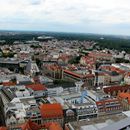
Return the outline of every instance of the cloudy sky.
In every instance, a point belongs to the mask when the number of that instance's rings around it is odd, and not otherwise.
[[[77,32],[96,33],[115,34],[119,34],[130,35],[130,0],[0,0],[0,29],[5,30],[29,30],[50,31],[71,32]]]

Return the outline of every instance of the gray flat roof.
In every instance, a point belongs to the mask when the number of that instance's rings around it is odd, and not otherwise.
[[[24,60],[17,59],[5,58],[0,58],[0,63],[4,63],[13,64],[18,64]]]
[[[105,127],[99,130],[120,130],[130,125],[130,117],[123,119],[117,122]]]
[[[110,115],[99,116],[98,118],[90,118],[88,121],[87,119],[85,120],[70,122],[70,123],[75,130],[80,130],[84,129],[82,130],[88,130],[86,129],[85,129],[85,125],[87,128],[88,124],[90,126],[94,126],[94,127],[98,129],[96,130],[121,130],[112,126],[112,125],[119,121],[127,118],[127,116],[125,114],[121,113],[120,114],[116,114]],[[110,127],[110,123],[112,127],[111,129]],[[108,124],[107,127],[104,125]],[[129,124],[128,122],[130,121],[127,121],[128,125]],[[123,126],[122,123],[121,126]],[[91,130],[91,129],[87,129],[89,130]],[[82,129],[80,129],[81,127]],[[114,128],[116,129],[113,129]]]

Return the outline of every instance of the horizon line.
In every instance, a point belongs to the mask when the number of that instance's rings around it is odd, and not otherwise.
[[[5,31],[9,32],[7,31],[18,32],[37,32],[50,33],[66,33],[70,34],[68,33],[73,34],[85,34],[98,35],[112,36],[121,36],[130,37],[130,35],[116,34],[103,33],[99,33],[87,32],[71,32],[67,31],[69,32],[65,31],[51,31],[47,30],[49,31],[45,30],[46,31],[40,30],[23,30],[19,29],[15,30],[11,29],[0,29],[0,32],[4,31],[7,32]]]

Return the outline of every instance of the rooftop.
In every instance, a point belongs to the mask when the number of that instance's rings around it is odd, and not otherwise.
[[[126,118],[128,117],[122,113],[120,114],[109,115],[105,116],[106,115],[102,116],[101,116],[97,118],[92,118],[88,120],[86,120],[71,122],[70,124],[74,129],[75,130],[80,130],[78,129],[85,130],[89,129],[92,130],[99,130],[104,127],[109,125],[110,126],[109,124],[112,124],[110,125],[114,124],[114,123]],[[108,130],[113,130],[112,128]],[[107,129],[102,129],[105,130]],[[117,130],[119,129],[114,129]]]
[[[60,101],[65,103],[64,104],[63,106],[66,108],[66,107],[77,108],[81,107],[94,106],[95,104],[95,102],[90,98],[86,95],[87,96],[82,97],[82,94],[80,93],[72,93],[70,94],[61,95],[60,98],[62,98],[58,100],[60,100],[59,103]]]
[[[130,124],[130,117],[128,118],[126,118],[112,124],[108,126],[102,128],[101,130],[118,130],[125,129],[126,128],[127,130],[126,126],[127,128]],[[128,128],[128,129],[129,129],[130,128]]]
[[[65,73],[75,76],[79,78],[83,78],[83,75],[79,74],[76,73],[68,70],[64,70]]]
[[[7,130],[7,128],[5,127],[0,127],[0,130]]]
[[[17,84],[25,84],[23,85],[27,84],[30,84],[34,82],[33,79],[28,76],[17,74],[16,76]]]
[[[33,130],[63,130],[61,126],[59,126],[61,125],[56,122],[51,122],[40,125],[36,124],[38,123],[33,122],[30,120],[25,123],[19,126],[18,128],[21,128],[21,130],[28,130],[26,129]]]
[[[26,96],[26,98],[32,96],[31,93],[32,92],[28,89],[24,87],[26,86],[21,85],[23,86],[19,85],[14,85],[16,86],[10,86],[12,87],[8,86],[5,87],[4,85],[1,89],[1,94],[3,94],[3,97],[1,98],[6,98],[9,102],[13,100],[13,99],[17,97],[21,99],[21,98],[25,98]]]
[[[3,82],[3,86],[15,86],[17,84],[15,83],[10,81],[8,82]]]
[[[57,123],[53,123],[55,122],[51,123],[50,127],[49,125],[49,130],[63,130],[61,126]]]
[[[124,99],[128,100],[129,105],[130,103],[130,93],[126,93],[122,92],[120,93],[119,93],[118,97]]]
[[[62,106],[58,103],[55,103],[51,104],[42,104],[40,107],[41,114],[42,118],[46,119],[47,118],[54,118],[61,117],[59,118],[63,117],[63,113]]]
[[[4,64],[2,63],[14,64],[18,64],[22,62],[22,60],[13,58],[5,58],[7,59],[3,58],[0,58],[0,63]]]
[[[30,88],[35,91],[41,91],[46,90],[48,89],[44,86],[46,85],[38,84],[29,84],[31,85],[26,85],[27,88]]]

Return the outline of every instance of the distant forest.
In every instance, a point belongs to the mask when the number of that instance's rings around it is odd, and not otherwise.
[[[121,36],[105,35],[90,34],[76,33],[64,33],[60,32],[62,33],[50,32],[11,32],[13,33],[9,32],[7,32],[3,31],[5,32],[0,32],[0,40],[5,40],[6,42],[6,44],[11,44],[15,41],[23,41],[32,40],[34,37],[37,41],[37,37],[40,36],[44,35],[47,36],[51,36],[59,40],[74,40],[85,41],[83,40],[89,41],[93,41],[97,42],[97,43],[100,47],[101,48],[107,48],[112,49],[123,50],[129,53],[130,53],[130,37],[126,36],[128,37]]]

